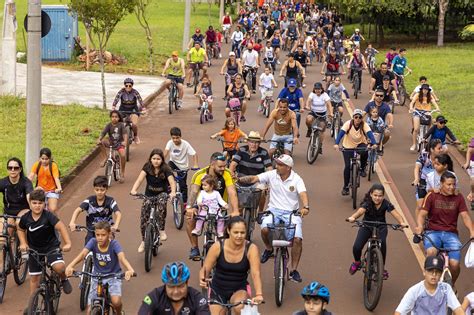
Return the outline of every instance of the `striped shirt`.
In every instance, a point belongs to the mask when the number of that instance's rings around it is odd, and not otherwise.
[[[248,176],[255,175],[265,172],[266,168],[271,166],[271,160],[267,150],[263,148],[259,147],[254,155],[250,155],[248,146],[244,146],[239,149],[239,151],[233,156],[233,160],[238,164],[237,169],[237,173]]]

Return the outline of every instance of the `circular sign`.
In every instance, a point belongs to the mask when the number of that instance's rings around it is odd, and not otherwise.
[[[49,16],[46,12],[42,10],[41,13],[41,35],[42,39],[44,37],[50,32],[51,28],[51,20]],[[26,15],[24,21],[24,27],[27,32],[28,32],[28,15]]]

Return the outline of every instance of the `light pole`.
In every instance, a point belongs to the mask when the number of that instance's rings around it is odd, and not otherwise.
[[[190,23],[191,9],[191,0],[185,0],[185,11],[184,28],[183,33],[182,50],[183,52],[187,51],[188,46],[189,34]]]
[[[6,0],[4,7],[3,33],[2,48],[2,59],[1,63],[2,71],[2,82],[0,82],[0,94],[16,95],[16,32],[17,28],[16,13],[16,6],[14,0]]]

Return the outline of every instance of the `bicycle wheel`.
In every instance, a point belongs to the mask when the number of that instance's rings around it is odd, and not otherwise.
[[[271,101],[267,99],[265,100],[264,113],[265,117],[269,117],[271,102]]]
[[[445,271],[442,279],[441,280],[441,281],[446,283],[450,286],[453,287],[453,283],[451,273],[447,271]],[[451,315],[452,313],[452,311],[448,306],[447,311],[447,315]]]
[[[194,88],[194,94],[196,94],[197,89],[199,82],[199,71],[195,71],[194,74],[193,82]]]
[[[28,260],[23,258],[21,252],[19,248],[20,243],[18,238],[15,233],[15,249],[16,247],[14,258],[14,269],[13,271],[14,275],[14,279],[17,285],[19,285],[23,284],[26,278],[27,273],[28,269]]]
[[[155,230],[152,224],[150,223],[149,223],[146,228],[145,233],[145,241],[144,239],[145,247],[145,269],[148,273],[151,269],[153,253],[154,242],[155,236]]]
[[[127,163],[129,161],[130,149],[131,141],[133,141],[132,138],[132,131],[130,126],[125,127],[127,128],[126,132],[128,136],[128,141],[127,141],[125,150],[126,152],[126,159]]]
[[[49,302],[45,291],[43,288],[38,288],[31,296],[28,303],[28,315],[45,314],[51,314],[53,311]]]
[[[91,284],[91,280],[90,276],[84,275],[82,275],[82,278],[80,286],[80,307],[81,311],[85,310],[87,306],[88,302],[88,298]],[[88,272],[92,272],[93,263],[93,259],[92,255],[88,255],[90,256],[87,256],[84,262],[84,271]]]
[[[0,275],[0,303],[2,303],[6,288],[8,267],[7,264],[7,258],[8,260],[7,253],[7,249],[6,245],[3,245],[1,251],[2,262],[1,266]]]
[[[313,164],[316,160],[319,154],[320,146],[321,145],[319,137],[319,132],[315,131],[311,135],[307,150],[307,161],[309,164]]]
[[[357,187],[358,189],[357,179],[359,171],[359,169],[357,166],[353,165],[352,167],[351,174],[351,193],[353,209],[356,209],[357,205]]]
[[[106,163],[105,170],[105,175],[107,178],[107,183],[109,187],[111,186],[112,182],[113,171],[113,167],[112,162],[108,160]]]
[[[173,109],[174,95],[174,87],[173,84],[169,93],[168,99],[169,105],[169,114],[172,114]]]
[[[380,248],[374,247],[368,250],[368,255],[369,255],[364,276],[364,283],[363,287],[364,295],[364,304],[367,310],[371,311],[375,309],[379,301],[381,295],[383,282],[383,271],[384,267],[382,254]]]
[[[57,314],[59,306],[59,302],[61,294],[61,282],[59,276],[55,273],[53,272],[52,278],[50,283],[49,294],[49,298],[50,300],[53,313],[51,314]]]
[[[176,111],[180,110],[179,109],[178,104],[178,90],[176,86],[175,90],[173,100],[174,98],[174,106]]]
[[[251,217],[251,210],[247,208],[243,209],[244,213],[244,217],[243,218],[245,222],[247,229],[246,234],[246,238],[249,242],[251,240],[251,236],[252,232],[251,225],[252,218]]]
[[[283,299],[284,290],[285,282],[285,272],[284,259],[282,251],[280,248],[277,248],[276,251],[274,266],[275,292],[275,301],[277,306],[279,307],[282,305]]]
[[[376,153],[374,150],[370,150],[368,154],[369,154],[368,161],[369,165],[368,176],[368,181],[371,181],[371,177],[375,170],[375,165]]]
[[[203,124],[205,121],[205,109],[203,108],[201,108],[200,113],[200,124]]]
[[[93,315],[102,315],[104,313],[101,305],[93,305],[90,314]]]
[[[184,205],[183,198],[181,194],[178,194],[174,200],[172,201],[173,209],[173,220],[176,227],[179,231],[183,226],[184,222]]]
[[[404,84],[403,84],[399,86],[399,104],[403,107],[406,101],[407,96],[406,94],[406,90]]]
[[[360,82],[360,79],[358,74],[355,74],[353,80],[354,84],[353,82],[354,96],[356,100],[358,98]]]

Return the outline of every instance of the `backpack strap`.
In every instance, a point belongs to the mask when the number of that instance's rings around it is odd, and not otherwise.
[[[54,162],[55,163],[57,167],[57,163],[53,161],[50,158],[49,166],[49,170],[55,186],[56,189],[57,187],[57,186],[55,182],[52,170],[52,166]],[[41,161],[38,161],[38,165],[35,172],[36,174],[36,183],[35,185],[37,188],[38,184],[38,177],[41,166]]]

